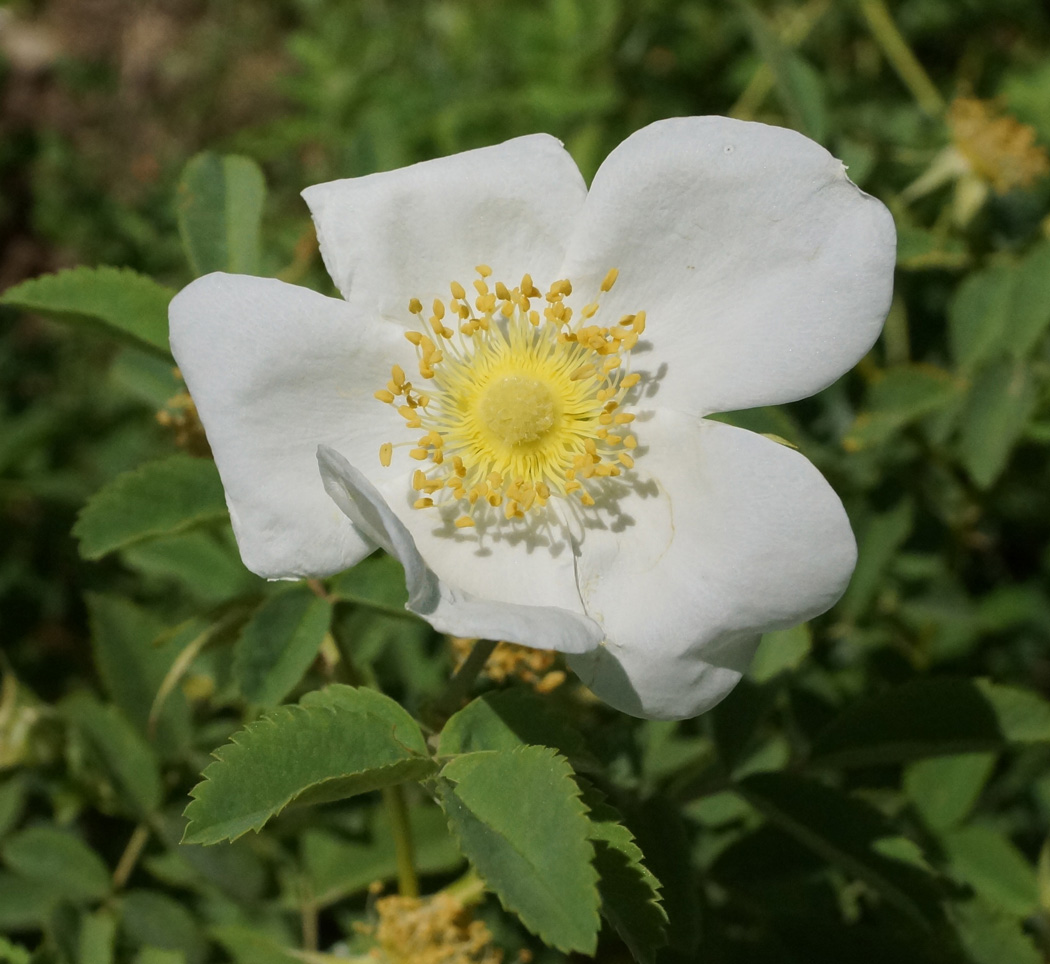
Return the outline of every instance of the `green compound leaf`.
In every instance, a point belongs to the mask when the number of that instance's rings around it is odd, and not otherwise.
[[[168,306],[174,291],[128,269],[103,266],[97,268],[79,267],[28,280],[9,289],[0,296],[0,304],[36,311],[68,321],[84,321],[122,339],[170,358],[168,342]]]
[[[63,702],[61,711],[77,730],[101,763],[122,803],[133,813],[141,817],[149,815],[159,806],[162,796],[162,787],[158,762],[151,748],[115,706],[105,706],[86,694],[79,694]]]
[[[901,762],[925,757],[999,750],[1011,743],[1050,742],[1050,704],[1030,691],[977,680],[945,678],[939,679],[918,679],[844,711],[818,736],[814,750],[814,763],[826,766],[864,766]]]
[[[297,585],[268,598],[248,621],[236,643],[234,653],[234,672],[242,694],[249,702],[265,706],[274,706],[281,702],[296,685],[315,658],[331,622],[332,603],[315,595],[306,585]]]
[[[587,753],[582,736],[565,722],[564,718],[551,711],[549,703],[530,690],[516,688],[484,695],[476,699],[449,718],[440,736],[439,755],[452,755],[483,750],[508,750],[527,744],[533,744],[551,747],[570,759],[586,757]]]
[[[80,554],[87,559],[97,559],[117,549],[148,539],[184,531],[194,526],[225,518],[227,514],[224,491],[213,462],[180,454],[149,463],[118,477],[93,496],[81,511],[72,533],[80,540]]]
[[[246,157],[205,152],[192,158],[185,167],[178,188],[177,213],[179,228],[188,262],[197,277],[217,270],[256,275],[259,269],[260,228],[266,189],[263,173],[255,162]]]
[[[639,964],[655,964],[655,951],[666,943],[668,917],[661,903],[659,882],[643,864],[643,854],[630,830],[623,824],[621,816],[591,784],[581,781],[584,803],[589,807],[591,825],[590,838],[595,847],[595,866],[599,874],[600,912],[619,935]]]
[[[423,778],[435,769],[419,726],[399,704],[375,691],[335,685],[306,695],[299,705],[280,707],[236,734],[231,742],[215,752],[216,760],[203,773],[204,779],[190,794],[195,798],[185,810],[189,822],[183,842],[205,844],[238,837],[250,830],[257,830],[290,804],[329,802],[409,780]]]
[[[110,891],[110,875],[106,866],[90,847],[74,835],[48,826],[38,826],[24,830],[8,839],[2,849],[3,859],[8,868],[31,880],[38,882],[62,897],[75,901],[82,901],[104,898]]]
[[[921,927],[931,927],[940,915],[939,895],[932,878],[911,859],[901,859],[900,848],[892,846],[896,832],[880,813],[869,805],[807,778],[788,773],[763,773],[750,776],[739,782],[734,789],[745,800],[766,816],[769,821],[825,860],[864,882]]]
[[[600,924],[598,874],[593,864],[595,849],[590,839],[591,826],[569,763],[548,747],[524,746],[509,750],[476,752],[457,757],[444,766],[437,783],[438,797],[464,853],[506,909],[517,914],[525,925],[549,945],[565,952],[594,953]]]

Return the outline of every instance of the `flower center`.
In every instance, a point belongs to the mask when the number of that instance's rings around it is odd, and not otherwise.
[[[507,375],[492,382],[480,396],[477,415],[482,426],[493,436],[496,443],[509,447],[538,442],[551,430],[556,418],[555,397],[545,383],[534,377],[518,375]]]
[[[559,280],[543,296],[527,274],[512,290],[500,281],[489,287],[490,268],[482,264],[473,286],[477,294],[472,303],[459,282],[450,283],[451,300],[435,300],[429,321],[405,335],[416,348],[422,387],[416,387],[396,364],[385,388],[374,393],[378,399],[395,407],[410,429],[422,431],[408,455],[425,466],[414,471],[412,485],[419,494],[413,506],[423,509],[454,500],[465,510],[455,525],[468,528],[483,507],[501,510],[506,519],[523,518],[528,511],[545,506],[552,495],[577,497],[584,506],[594,505],[594,485],[633,467],[637,441],[627,428],[635,416],[620,409],[626,394],[641,378],[627,372],[625,362],[645,327],[645,312],[627,315],[608,328],[591,322],[599,308],[597,300],[583,307],[577,320],[564,299],[573,292],[569,280]],[[394,445],[386,442],[379,451],[382,465],[390,466]],[[600,285],[602,293],[611,289],[618,275],[614,268]],[[413,298],[408,309],[422,320],[423,305]]]

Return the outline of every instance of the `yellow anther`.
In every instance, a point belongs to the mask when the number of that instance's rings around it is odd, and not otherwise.
[[[571,294],[573,289],[571,283],[566,279],[562,279],[555,282],[551,285],[550,292],[552,294],[563,296],[567,296]]]
[[[618,269],[614,268],[611,268],[606,275],[600,286],[600,290],[603,292],[608,292],[614,285],[618,277]]]
[[[483,296],[489,293],[489,288],[486,282],[482,279],[478,279],[473,282],[473,286],[479,295]]]
[[[395,395],[390,391],[382,389],[373,393],[375,398],[386,403],[391,403],[394,401]]]
[[[461,284],[455,280],[450,283],[450,291],[454,298],[460,301],[465,298],[466,295],[465,290]]]
[[[482,264],[475,267],[478,274],[485,278],[489,277],[492,273],[492,269],[489,265]]]
[[[618,323],[622,326],[629,327],[633,325],[636,317],[633,313],[622,317]]]
[[[412,479],[412,487],[417,491],[423,490],[427,482],[426,474],[420,469],[414,471]]]
[[[433,306],[433,315],[439,320],[443,319],[445,314],[445,304],[439,299],[434,299]]]
[[[627,435],[623,440],[623,444],[625,448],[630,449],[635,449],[637,446],[637,439],[632,435]]]
[[[597,302],[593,302],[588,304],[581,310],[581,314],[584,319],[588,319],[592,317],[597,313],[599,306]]]
[[[420,300],[416,298],[412,298],[409,303],[409,311],[413,314],[417,314],[421,313],[423,309]]]
[[[510,299],[510,293],[506,286],[502,281],[495,282],[494,290],[497,298],[504,301]]]
[[[413,503],[413,508],[419,509],[433,507],[434,503],[433,499],[428,497],[423,497],[416,499]]]
[[[539,497],[545,500],[549,498],[551,493],[548,485],[541,481],[536,484],[536,491]]]
[[[592,496],[588,492],[584,490],[581,495],[580,498],[581,503],[585,506],[592,506],[596,503]]]
[[[633,468],[634,464],[634,460],[627,452],[620,451],[617,456],[619,462],[627,468]]]
[[[429,454],[426,448],[413,448],[409,454],[411,458],[421,461],[426,460]]]
[[[634,331],[640,334],[645,330],[646,320],[646,311],[639,311],[634,317],[632,325]]]
[[[393,365],[391,371],[392,379],[397,386],[400,387],[404,385],[406,378],[405,373],[399,365]]]
[[[621,412],[614,416],[614,420],[615,424],[627,424],[635,420],[635,415],[632,413]]]
[[[514,313],[515,307],[511,301],[507,300],[500,305],[500,311],[505,318],[510,318]]]
[[[621,381],[621,386],[625,389],[631,388],[638,384],[642,377],[637,373],[633,373],[624,377]]]
[[[414,345],[419,346],[423,337],[422,333],[415,331],[409,331],[404,333],[406,338]]]
[[[379,453],[380,462],[383,467],[390,467],[392,456],[392,443],[384,443],[380,446]]]
[[[468,528],[476,526],[474,520],[469,516],[464,515],[456,519],[454,524],[458,528]]]

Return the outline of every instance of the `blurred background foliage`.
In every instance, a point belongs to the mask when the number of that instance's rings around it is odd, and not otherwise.
[[[848,163],[851,178],[894,210],[900,235],[896,297],[881,341],[856,370],[815,399],[727,417],[795,444],[826,473],[848,507],[862,554],[843,602],[814,624],[767,637],[749,679],[711,715],[678,725],[636,722],[591,704],[554,664],[504,651],[489,669],[488,686],[538,688],[575,725],[662,884],[671,927],[659,961],[1036,963],[1050,959],[1050,856],[1040,861],[1050,815],[1050,186],[1050,11],[1037,0],[274,0],[20,0],[0,9],[0,293],[33,276],[76,265],[129,267],[176,289],[194,277],[177,211],[199,151],[238,155],[266,178],[258,272],[329,290],[299,190],[310,183],[382,170],[540,130],[562,138],[588,178],[625,135],[662,116],[721,113],[798,128]],[[401,575],[382,558],[320,586],[270,587],[244,571],[206,478],[199,511],[108,545],[75,520],[86,502],[124,473],[160,458],[203,454],[188,401],[165,357],[87,325],[0,305],[0,936],[0,962],[314,962],[374,945],[394,961],[557,960],[490,900],[471,908],[488,929],[483,943],[410,949],[375,897],[396,876],[390,831],[373,799],[284,814],[260,835],[210,849],[177,846],[187,794],[214,747],[262,709],[346,674],[342,651],[413,711],[439,693],[455,658],[447,641],[399,614]],[[430,892],[454,878],[462,862],[435,807],[412,797],[419,867]],[[293,642],[298,665],[259,669],[253,653]],[[598,960],[631,960],[612,932],[603,935]],[[296,639],[259,639],[291,609]]]

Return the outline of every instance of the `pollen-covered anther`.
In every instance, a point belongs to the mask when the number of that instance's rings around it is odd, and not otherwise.
[[[626,371],[629,354],[645,324],[644,311],[624,316],[612,328],[596,322],[601,296],[615,285],[619,272],[611,268],[600,284],[599,296],[576,311],[568,302],[574,288],[568,279],[557,279],[542,294],[527,273],[515,287],[493,277],[489,265],[477,265],[472,305],[464,285],[455,279],[449,283],[450,300],[434,299],[431,317],[425,318],[419,298],[408,302],[409,314],[417,316],[419,328],[405,333],[416,352],[419,374],[427,383],[426,394],[414,389],[400,366],[393,366],[388,384],[374,396],[398,410],[408,428],[425,431],[409,447],[408,457],[424,465],[413,473],[414,506],[423,509],[457,502],[464,513],[454,520],[457,528],[470,528],[480,507],[497,508],[505,520],[518,520],[547,505],[551,498],[572,496],[585,506],[594,505],[600,484],[634,466],[635,437],[610,433],[609,427],[630,422],[634,416],[621,410],[628,391],[641,380]],[[393,447],[389,442],[380,449],[381,464],[390,465]],[[540,297],[541,311],[531,306]]]

